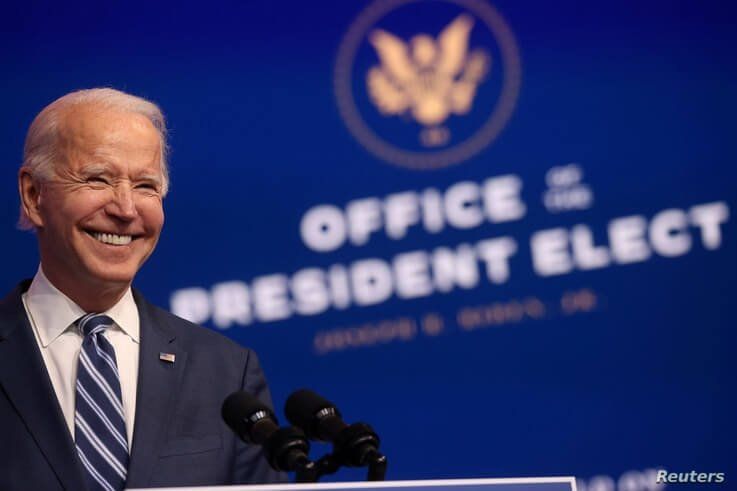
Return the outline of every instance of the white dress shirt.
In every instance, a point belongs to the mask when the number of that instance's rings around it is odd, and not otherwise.
[[[22,295],[22,300],[58,401],[71,434],[74,439],[75,427],[75,404],[77,365],[83,339],[73,323],[87,313],[49,282],[40,266],[27,292]],[[138,310],[129,287],[121,299],[111,308],[104,313],[113,319],[114,325],[104,331],[103,335],[114,347],[120,379],[122,402],[125,419],[128,444],[131,449],[134,423],[139,354],[140,332],[140,323]]]

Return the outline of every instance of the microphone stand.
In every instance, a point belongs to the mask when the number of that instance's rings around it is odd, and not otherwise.
[[[297,482],[317,482],[322,476],[336,473],[343,465],[335,454],[331,453],[324,456],[314,462],[314,468],[307,472],[300,473],[300,470],[297,471]],[[367,481],[381,481],[385,480],[385,475],[388,462],[386,456],[375,451],[372,455],[368,456],[368,462]]]
[[[368,458],[370,458],[368,466],[367,481],[384,481],[387,465],[387,457],[379,452],[374,452],[374,454]]]
[[[318,463],[309,460],[305,460],[297,463],[296,470],[296,483],[310,483],[317,482],[321,475],[319,472]]]
[[[345,427],[340,431],[333,445],[333,452],[325,455],[313,463],[309,470],[297,470],[297,482],[317,482],[322,476],[336,473],[342,467],[359,467],[368,466],[366,481],[384,481],[388,461],[386,456],[378,451],[379,441],[378,437],[369,426],[363,423],[357,423]]]

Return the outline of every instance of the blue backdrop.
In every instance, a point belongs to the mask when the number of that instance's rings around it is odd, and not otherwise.
[[[17,212],[16,174],[26,128],[42,106],[79,87],[110,86],[149,98],[162,106],[170,126],[172,188],[165,202],[166,224],[158,248],[135,282],[153,302],[199,321],[258,351],[271,384],[278,414],[292,389],[309,386],[337,402],[348,421],[365,420],[377,428],[390,461],[389,479],[420,478],[575,475],[591,489],[654,489],[652,469],[733,473],[737,445],[735,382],[737,247],[734,222],[737,146],[735,135],[737,10],[726,1],[613,2],[464,1],[284,2],[4,3],[0,34],[2,75],[0,138],[4,272],[0,285],[5,292],[35,271],[38,259],[33,235],[14,230]],[[439,62],[455,54],[461,61],[441,91]]]

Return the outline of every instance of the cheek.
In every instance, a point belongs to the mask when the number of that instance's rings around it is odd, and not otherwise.
[[[164,215],[163,208],[160,202],[152,203],[146,203],[139,207],[139,213],[143,220],[146,229],[157,232],[161,230],[164,222]]]
[[[104,206],[104,201],[98,193],[91,193],[79,191],[72,193],[55,193],[47,197],[47,199],[42,201],[41,207],[41,211],[45,224],[52,226],[58,229],[72,228],[86,217],[94,213],[94,211]]]

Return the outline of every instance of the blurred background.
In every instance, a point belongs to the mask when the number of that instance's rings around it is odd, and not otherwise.
[[[0,186],[4,292],[36,271],[38,258],[33,235],[15,230],[18,205],[16,179],[25,132],[36,113],[59,96],[75,89],[108,86],[148,98],[163,107],[170,129],[172,187],[165,201],[166,223],[158,248],[134,283],[153,302],[257,350],[269,380],[278,416],[291,390],[309,386],[337,403],[347,421],[367,421],[379,432],[392,479],[576,475],[582,490],[655,490],[654,469],[732,473],[737,445],[735,382],[737,250],[733,212],[736,206],[737,10],[729,1],[606,2],[481,0],[334,2],[281,0],[270,2],[4,2],[1,8]],[[361,479],[356,471],[332,479]]]

